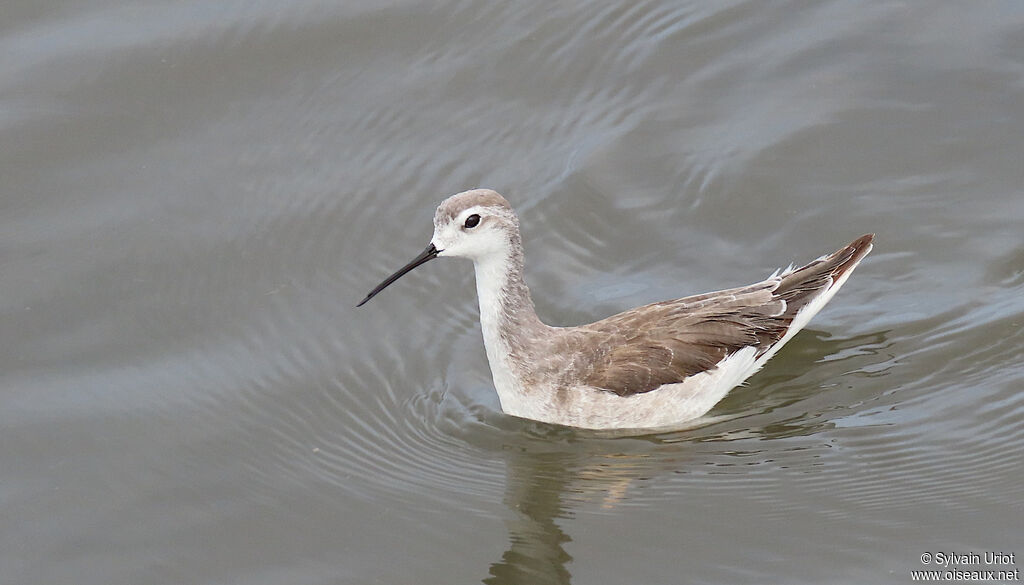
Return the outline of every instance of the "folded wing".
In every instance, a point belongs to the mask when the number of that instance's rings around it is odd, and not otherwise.
[[[580,328],[588,332],[581,338],[601,341],[602,351],[580,351],[570,370],[563,373],[566,379],[625,396],[651,391],[665,384],[679,383],[688,377],[714,368],[729,355],[746,347],[756,347],[758,356],[766,352],[783,339],[797,314],[809,303],[829,289],[846,272],[853,269],[870,250],[873,234],[861,237],[842,249],[803,266],[749,286],[647,305]]]

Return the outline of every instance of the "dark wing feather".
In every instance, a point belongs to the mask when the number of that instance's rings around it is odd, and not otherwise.
[[[686,299],[645,307],[587,326],[589,330],[602,333],[611,349],[587,363],[580,364],[583,383],[610,391],[622,396],[650,391],[662,385],[679,382],[687,377],[713,368],[728,355],[744,347],[772,344],[784,334],[786,323],[779,319],[786,304],[772,298],[770,290],[762,288],[729,293],[695,302]]]
[[[784,336],[797,312],[833,284],[838,277],[856,265],[870,249],[871,235],[862,237],[843,249],[783,275],[749,286],[647,305],[577,329],[581,334],[574,344],[572,335],[565,342],[577,346],[577,358],[570,369],[562,373],[566,381],[573,380],[623,396],[651,391],[665,384],[677,383],[692,375],[712,369],[725,357],[745,347],[757,347],[759,355],[768,350]],[[587,351],[582,345],[595,342],[605,349],[599,352]]]

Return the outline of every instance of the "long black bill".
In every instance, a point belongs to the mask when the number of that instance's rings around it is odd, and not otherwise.
[[[370,292],[362,301],[357,304],[358,308],[367,302],[376,295],[401,277],[418,266],[437,257],[439,252],[432,243],[414,259],[385,280]]]

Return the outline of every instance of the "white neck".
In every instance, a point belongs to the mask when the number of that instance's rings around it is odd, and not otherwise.
[[[532,335],[540,328],[546,327],[537,317],[527,288],[522,278],[522,253],[511,252],[507,254],[496,254],[475,260],[474,264],[480,311],[480,319],[485,347],[495,386],[504,409],[517,396],[522,396],[525,392],[520,380],[529,351]]]
[[[497,339],[499,326],[505,303],[504,290],[509,277],[509,258],[492,256],[474,262],[476,282],[480,312],[480,319],[486,343],[489,348]]]

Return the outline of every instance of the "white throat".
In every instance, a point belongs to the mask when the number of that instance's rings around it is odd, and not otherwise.
[[[506,300],[504,291],[510,275],[510,261],[508,257],[493,255],[474,262],[476,284],[480,309],[480,316],[486,339],[488,329],[496,333]]]
[[[522,364],[516,362],[514,348],[509,345],[516,342],[516,311],[529,311],[529,316],[533,316],[533,307],[528,298],[515,298],[515,291],[526,288],[524,284],[517,282],[521,275],[510,255],[494,254],[474,261],[476,282],[480,311],[480,319],[485,348],[493,379],[503,410],[515,414],[517,404],[525,394],[518,374]],[[524,299],[529,306],[522,306]]]

